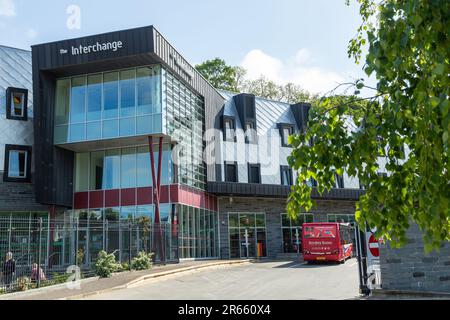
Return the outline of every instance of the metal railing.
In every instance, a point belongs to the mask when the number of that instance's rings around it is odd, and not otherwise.
[[[132,260],[140,251],[154,252],[153,263],[178,262],[178,229],[176,225],[162,223],[154,224],[147,221],[138,219],[128,220],[105,221],[70,219],[58,220],[54,219],[0,218],[0,293],[9,292],[44,286],[66,281],[72,274],[73,270],[80,270],[81,277],[93,276],[98,253],[102,250],[114,254],[117,262],[130,265]]]

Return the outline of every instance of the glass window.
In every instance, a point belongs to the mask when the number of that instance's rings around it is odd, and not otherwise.
[[[85,103],[86,97],[86,77],[84,76],[72,78],[71,90],[70,117],[70,122],[73,123],[84,122],[86,117]]]
[[[163,223],[170,223],[171,221],[171,204],[160,204],[160,222]]]
[[[137,115],[150,114],[152,111],[152,95],[151,93],[152,89],[151,72],[151,68],[147,67],[143,68],[138,68],[137,71]]]
[[[253,123],[247,122],[245,125],[245,132],[246,142],[252,143],[253,141],[254,143],[254,128]]]
[[[87,121],[98,120],[102,119],[101,118],[102,94],[102,74],[88,76],[88,80],[87,93],[88,97],[87,106],[88,111],[87,112]]]
[[[265,214],[256,214],[256,227],[265,227]]]
[[[68,135],[69,127],[70,126],[66,125],[55,126],[54,139],[56,144],[59,143],[66,143],[68,140]]]
[[[282,145],[285,146],[289,146],[289,144],[288,140],[289,136],[293,134],[293,127],[289,126],[284,126],[282,130]]]
[[[116,207],[114,208],[108,208],[104,209],[105,220],[107,220],[110,222],[114,221],[118,221],[119,220],[120,212],[120,208]]]
[[[134,206],[130,206],[126,207],[121,207],[120,218],[122,220],[133,220],[136,215],[136,207]]]
[[[138,135],[152,133],[153,131],[153,119],[151,115],[147,116],[141,116],[137,117],[137,129],[136,131]]]
[[[238,214],[230,213],[229,216],[229,227],[232,228],[237,228],[239,227],[239,223]]]
[[[120,117],[129,117],[135,115],[135,72],[136,74],[135,69],[130,70],[120,71]]]
[[[289,227],[291,226],[290,221],[290,220],[287,214],[283,214],[281,215],[282,221],[282,226],[285,227]]]
[[[141,217],[144,216],[149,218],[151,223],[152,222],[154,221],[154,209],[152,205],[148,205],[146,206],[138,206],[137,209],[137,217]]]
[[[135,120],[136,120],[133,116],[132,118],[128,118],[120,119],[119,128],[120,132],[119,135],[122,136],[130,136],[135,135]]]
[[[136,148],[128,148],[122,149],[121,166],[121,188],[130,188],[136,186]]]
[[[149,147],[145,146],[143,147],[138,147],[137,150],[137,186],[140,187],[152,186],[151,166],[150,161]]]
[[[70,83],[70,79],[63,79],[61,80],[57,80],[56,85],[56,95],[55,118],[55,125],[66,124],[69,122],[69,111]]]
[[[24,117],[25,109],[25,94],[23,93],[18,92],[14,92],[12,93],[11,94],[11,116],[16,117]]]
[[[260,167],[259,165],[255,165],[249,164],[248,166],[249,174],[249,178],[248,182],[251,183],[261,183],[260,174]]]
[[[225,181],[228,182],[237,182],[237,164],[233,163],[225,163]]]
[[[11,150],[9,152],[9,158],[8,177],[13,178],[26,178],[27,176],[27,161],[28,155],[27,151]]]
[[[83,123],[79,124],[72,124],[70,127],[70,142],[79,141],[85,140],[85,131],[86,125]]]
[[[281,175],[281,184],[286,186],[290,186],[293,184],[292,177],[292,171],[289,167],[285,166],[281,166],[281,171],[280,169]]]
[[[225,133],[224,140],[227,141],[234,141],[234,121],[231,119],[225,119],[224,122]]]
[[[94,122],[88,122],[87,125],[87,140],[94,140],[101,139],[102,127],[102,125],[100,121],[96,121]]]
[[[115,120],[107,120],[103,121],[103,138],[110,138],[117,137],[118,135],[118,119],[113,119]]]
[[[239,215],[240,221],[240,227],[254,227],[255,223],[255,218],[254,214],[241,214]]]
[[[105,73],[104,76],[103,92],[104,96],[104,104],[103,119],[115,118],[119,117],[118,116],[118,72],[111,72],[109,73]]]
[[[89,153],[77,153],[75,157],[76,166],[75,173],[75,191],[77,192],[84,191],[88,191],[89,189]]]
[[[103,185],[104,160],[104,153],[103,151],[99,151],[97,152],[92,152],[91,154],[90,169],[90,190],[98,190],[102,189]]]
[[[116,189],[120,188],[120,150],[107,150],[105,156],[104,184],[104,189]]]

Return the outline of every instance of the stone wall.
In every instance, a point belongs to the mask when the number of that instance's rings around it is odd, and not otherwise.
[[[421,232],[415,223],[407,232],[408,244],[399,249],[394,249],[387,243],[380,246],[380,260],[382,288],[388,290],[403,290],[445,292],[450,292],[450,243],[443,244],[439,253],[434,251],[425,255]]]
[[[220,257],[223,259],[229,259],[228,213],[232,212],[265,213],[266,215],[267,256],[270,258],[276,257],[282,250],[281,218],[280,214],[286,212],[286,199],[255,198],[233,197],[231,202],[229,197],[221,197],[219,200],[219,217],[220,239]],[[355,203],[351,201],[328,201],[322,200],[317,202],[317,207],[312,210],[315,222],[327,222],[327,213],[354,214],[355,208]]]
[[[31,183],[19,183],[3,182],[3,173],[4,172],[0,171],[0,212],[15,211],[48,211],[48,206],[43,205],[36,203],[34,194],[34,185]]]

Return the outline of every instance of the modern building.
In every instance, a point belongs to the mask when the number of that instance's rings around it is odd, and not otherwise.
[[[166,252],[164,259],[191,258],[237,258],[249,256],[274,257],[281,253],[295,251],[295,230],[304,221],[353,221],[355,203],[361,191],[356,183],[345,177],[338,177],[336,188],[324,196],[315,195],[319,205],[314,213],[302,214],[298,221],[290,221],[285,213],[286,199],[296,174],[287,166],[287,157],[290,152],[286,136],[304,128],[309,105],[302,103],[292,105],[263,99],[247,94],[235,94],[216,90],[178,53],[153,26],[145,27],[32,46],[33,69],[35,162],[40,166],[35,176],[37,202],[50,206],[52,218],[76,217],[87,220],[116,222],[131,217],[147,216],[155,223],[164,222],[179,226],[178,253]],[[85,241],[94,247],[99,247],[88,237]],[[248,238],[248,248],[242,245]]]

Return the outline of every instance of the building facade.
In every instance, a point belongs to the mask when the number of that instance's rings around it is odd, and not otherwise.
[[[275,257],[280,254],[296,252],[295,236],[305,221],[354,221],[354,203],[361,193],[358,183],[345,176],[336,178],[336,188],[323,196],[313,193],[319,204],[315,212],[301,214],[298,221],[290,221],[285,212],[287,195],[296,176],[286,163],[290,151],[287,136],[305,128],[309,105],[302,103],[292,105],[260,98],[247,94],[235,94],[215,89],[176,51],[153,26],[145,27],[32,46],[33,68],[35,162],[40,166],[35,176],[37,202],[50,206],[52,215],[59,219],[77,219],[86,223],[116,223],[145,216],[152,222],[170,224],[178,228],[178,252],[160,250],[156,248],[158,259],[170,260],[196,258],[210,258]],[[86,236],[86,251],[95,252],[100,245],[94,236]],[[118,239],[118,251],[123,250]]]

